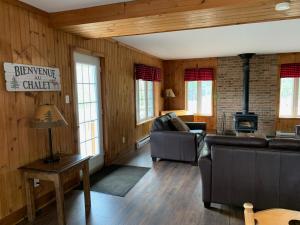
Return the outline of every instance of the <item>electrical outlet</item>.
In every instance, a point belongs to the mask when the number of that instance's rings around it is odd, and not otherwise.
[[[67,95],[65,97],[65,102],[66,104],[70,104],[70,97],[71,96]]]
[[[34,187],[37,188],[35,187],[39,187],[40,183],[40,180],[38,179],[34,179],[33,184],[34,182]]]
[[[122,139],[122,143],[125,144],[126,143],[126,139],[123,135]]]

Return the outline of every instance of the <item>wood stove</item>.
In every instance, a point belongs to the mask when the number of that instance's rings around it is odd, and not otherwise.
[[[241,54],[239,55],[243,61],[243,111],[241,112],[236,112],[233,117],[234,119],[234,123],[235,131],[238,132],[242,132],[249,133],[257,131],[258,125],[258,117],[255,113],[251,112],[249,112],[249,87],[250,65],[250,60],[254,54],[255,53],[247,53],[245,54]]]

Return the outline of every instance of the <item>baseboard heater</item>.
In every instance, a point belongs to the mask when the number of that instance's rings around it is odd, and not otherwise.
[[[136,149],[140,149],[141,148],[147,144],[150,143],[150,135],[146,136],[142,138],[136,142]]]

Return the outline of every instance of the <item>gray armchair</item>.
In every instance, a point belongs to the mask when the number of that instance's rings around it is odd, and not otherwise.
[[[176,117],[176,113],[169,113],[169,114],[159,117],[154,121],[152,128],[150,137],[151,153],[152,160],[156,161],[157,158],[190,162],[193,164],[197,164],[199,153],[203,145],[204,141],[206,127],[206,123],[190,122],[185,124],[190,128],[190,131],[188,132],[177,131],[170,122],[172,118]]]

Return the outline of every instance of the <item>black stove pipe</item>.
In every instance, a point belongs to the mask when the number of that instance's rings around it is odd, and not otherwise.
[[[243,110],[242,112],[244,115],[249,113],[249,85],[250,67],[250,60],[255,53],[244,53],[246,54],[241,54],[239,55],[240,57],[243,61]]]

